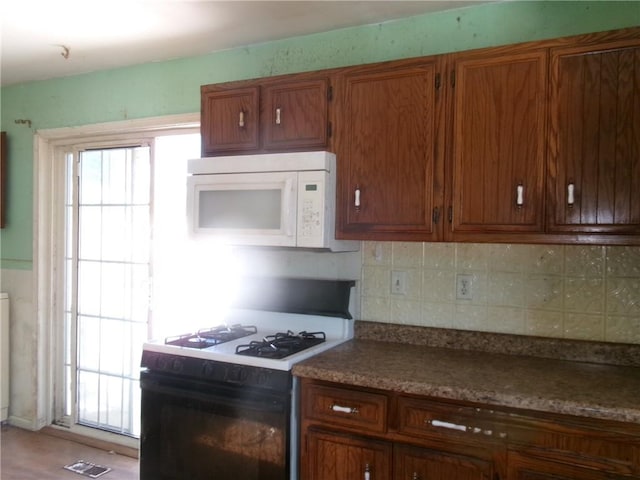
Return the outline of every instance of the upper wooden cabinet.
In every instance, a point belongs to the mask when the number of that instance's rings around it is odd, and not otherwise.
[[[265,86],[263,90],[264,105],[262,125],[264,130],[263,147],[270,150],[296,148],[321,148],[327,145],[329,84],[327,78],[309,81]]]
[[[437,156],[440,139],[441,97],[439,93],[437,59],[428,58],[417,61],[403,61],[346,69],[337,75],[336,134],[335,144],[338,161],[338,230],[349,238],[408,239],[415,237],[426,240],[439,238],[442,222],[437,222],[442,209],[442,163]]]
[[[259,148],[259,87],[227,89],[221,86],[202,86],[201,91],[201,139],[203,156],[255,150]]]
[[[640,234],[640,38],[635,40],[611,42],[595,45],[551,49],[550,78],[551,84],[548,187],[549,193],[548,230],[555,233]]]
[[[309,78],[308,73],[283,77],[201,86],[201,116],[202,156],[208,156],[275,151],[325,149],[328,144],[329,129],[328,118],[328,107],[331,91],[328,77],[322,76]]]
[[[207,86],[202,86],[202,155],[207,156],[298,150],[329,150],[337,154],[336,237],[364,240],[556,243],[640,244],[640,27],[622,30],[481,49],[472,51]]]
[[[455,75],[451,85],[453,95],[452,116],[453,129],[449,143],[452,170],[451,209],[451,238],[455,239],[471,234],[496,233],[541,232],[543,228],[543,193],[547,80],[547,52],[543,49],[511,56],[500,52],[452,56],[451,67]]]

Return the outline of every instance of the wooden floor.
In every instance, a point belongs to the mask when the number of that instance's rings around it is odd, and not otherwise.
[[[53,436],[47,433],[29,431],[10,426],[3,425],[0,429],[0,479],[5,480],[82,480],[91,478],[64,469],[63,466],[82,460],[111,468],[112,470],[101,476],[99,480],[139,480],[137,459],[105,450],[88,446],[74,441]]]

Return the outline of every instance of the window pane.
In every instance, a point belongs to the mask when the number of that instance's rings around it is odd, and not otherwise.
[[[82,204],[100,204],[102,201],[102,164],[100,151],[91,151],[81,153],[80,176],[79,202]]]
[[[127,161],[127,150],[121,149],[107,150],[103,152],[103,166],[102,170],[103,178],[102,187],[103,195],[102,202],[105,204],[122,204],[127,203],[128,179],[127,172],[128,168]]]
[[[78,319],[78,336],[79,340],[78,345],[78,366],[83,369],[96,371],[100,369],[100,348],[101,344],[100,335],[100,319],[95,317],[80,316]]]
[[[132,194],[131,203],[136,204],[148,204],[150,201],[150,183],[151,179],[150,168],[150,162],[149,149],[145,147],[143,148],[138,148],[133,150],[132,167],[132,173],[131,177],[132,185]]]
[[[97,262],[80,260],[78,263],[78,312],[89,315],[100,315],[101,307],[101,299],[100,295],[101,287],[101,264]]]
[[[100,260],[101,256],[102,236],[102,220],[101,220],[102,206],[79,206],[79,246],[79,258],[87,260]]]

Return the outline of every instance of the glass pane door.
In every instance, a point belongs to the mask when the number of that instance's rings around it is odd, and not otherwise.
[[[149,146],[85,151],[79,153],[77,168],[77,222],[67,221],[67,238],[76,240],[68,242],[68,276],[76,285],[76,299],[68,297],[67,331],[74,332],[76,341],[68,344],[69,360],[75,357],[75,365],[69,361],[67,385],[76,385],[75,395],[77,423],[131,436],[139,436],[139,412],[140,398],[138,382],[141,346],[148,336],[150,291],[151,167]]]

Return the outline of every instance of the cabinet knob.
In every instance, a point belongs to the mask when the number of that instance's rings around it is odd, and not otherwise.
[[[364,473],[364,480],[371,480],[371,469],[369,464],[367,463],[365,464]]]
[[[413,474],[411,478],[411,480],[420,480],[420,478],[417,472],[413,472]]]
[[[354,205],[358,210],[361,204],[360,195],[360,188],[357,186],[355,190]]]
[[[575,186],[573,182],[572,182],[567,185],[567,203],[568,207],[573,207],[573,206],[575,202]]]
[[[519,208],[523,206],[524,202],[524,187],[522,184],[518,184],[516,188],[516,206],[519,207]]]
[[[240,110],[239,114],[239,118],[238,125],[240,128],[244,128],[245,126],[244,110]]]
[[[276,108],[275,113],[275,123],[276,125],[280,125],[281,123],[281,108]]]

